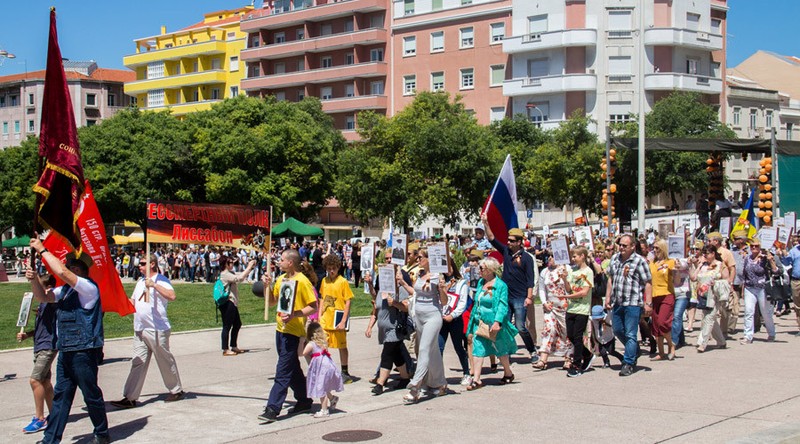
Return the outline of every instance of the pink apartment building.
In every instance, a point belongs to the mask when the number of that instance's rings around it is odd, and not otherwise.
[[[118,111],[131,105],[131,98],[123,93],[123,83],[135,80],[135,73],[127,70],[98,68],[95,62],[84,62],[64,60],[64,68],[71,97],[77,126],[91,126],[106,118],[110,117]],[[18,145],[30,135],[37,135],[40,127],[42,98],[43,99],[45,70],[31,72],[0,77],[0,149]]]

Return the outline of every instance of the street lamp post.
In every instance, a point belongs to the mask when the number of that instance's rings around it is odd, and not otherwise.
[[[531,110],[535,110],[539,112],[540,116],[540,120],[537,126],[541,127],[542,123],[544,122],[544,118],[543,111],[537,107],[535,103],[530,102],[526,104],[526,107],[528,111],[528,117],[530,120],[531,114],[530,116]]]
[[[3,49],[0,49],[0,66],[2,66],[5,60],[8,59],[13,59],[17,57],[13,54]]]

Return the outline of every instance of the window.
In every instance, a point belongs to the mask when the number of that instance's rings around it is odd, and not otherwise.
[[[632,81],[632,65],[630,56],[614,56],[609,57],[608,68],[609,72],[608,81],[610,83],[627,83]]]
[[[35,132],[35,121],[33,120],[28,120],[28,127],[27,132]]]
[[[5,107],[6,107],[6,97],[4,95],[0,95],[0,108]]]
[[[378,13],[380,14],[375,14],[370,17],[370,27],[373,28],[382,28],[384,24],[384,18],[383,14]]]
[[[471,5],[473,2],[473,0],[461,0],[461,5]]]
[[[432,0],[432,10],[434,11],[438,11],[442,9],[443,7],[443,0]]]
[[[250,65],[251,75],[248,77],[258,77],[261,75],[260,72],[260,64],[256,63]]]
[[[349,53],[345,54],[345,65],[350,65],[354,64],[354,53]]]
[[[444,31],[438,31],[431,33],[431,52],[438,52],[444,50]]]
[[[257,35],[256,35],[251,38],[250,47],[256,47],[260,46],[260,37]]]
[[[699,29],[700,15],[695,13],[687,12],[686,17],[686,24],[688,29],[696,31]]]
[[[688,74],[697,75],[698,71],[698,64],[699,60],[697,59],[691,58],[687,58],[686,61],[686,73]]]
[[[32,94],[28,94],[28,105],[34,105],[35,103],[35,98],[34,94],[30,93]]]
[[[609,123],[620,123],[627,122],[631,120],[631,115],[632,105],[630,101],[610,101],[608,106],[609,116]]]
[[[608,12],[608,34],[609,38],[632,38],[632,9],[610,9]]]
[[[756,109],[750,109],[750,116],[749,127],[751,130],[755,130],[757,125],[757,116],[758,110]]]
[[[181,67],[180,62],[176,62],[174,66],[175,66],[175,71],[174,75],[180,75],[181,73]]]
[[[505,23],[495,23],[490,25],[490,43],[497,43],[501,42],[504,38],[505,34]]]
[[[87,120],[86,125],[87,123],[87,127],[95,126],[97,122],[96,120],[90,119],[91,120]]]
[[[435,91],[444,90],[444,72],[435,72],[431,74],[431,90]]]
[[[791,122],[787,122],[786,127],[786,140],[793,140],[792,136],[793,128],[793,123]]]
[[[164,89],[159,89],[155,90],[148,91],[147,102],[147,107],[160,107],[164,105]],[[197,100],[195,97],[195,101]]]
[[[295,10],[299,10],[307,8],[311,6],[312,4],[312,0],[294,0],[293,3],[293,9]]]
[[[345,97],[354,97],[354,85],[352,84],[346,84],[345,87]]]
[[[86,97],[86,106],[96,107],[97,105],[97,99],[96,94],[87,94]]]
[[[280,91],[275,93],[275,97],[277,101],[284,101],[286,100],[284,91]]]
[[[355,117],[351,115],[345,117],[345,130],[354,130],[355,128]]]
[[[303,71],[305,70],[305,66],[304,59],[300,59],[298,60],[297,61],[297,71]]]
[[[741,124],[741,108],[739,107],[734,107],[733,110],[733,126],[738,128]]]
[[[490,86],[501,86],[505,78],[505,65],[491,65],[490,68]]]
[[[414,14],[415,10],[415,1],[413,0],[404,0],[404,15],[410,15]]]
[[[373,62],[379,62],[383,61],[384,57],[384,52],[382,48],[376,48],[370,50],[370,61]]]
[[[112,107],[118,106],[116,104],[116,95],[114,94],[108,94],[107,99],[107,106]]]
[[[227,39],[234,39],[236,37],[236,33],[234,32],[228,32],[227,35]]]
[[[10,98],[10,106],[15,107],[19,105],[19,97],[16,95],[11,95]]]
[[[3,134],[6,135],[8,134],[9,130],[8,126],[8,122],[4,121],[3,124]]]
[[[383,95],[384,93],[384,81],[374,81],[370,83],[370,93],[373,95]]]
[[[403,56],[411,56],[416,54],[416,40],[415,36],[403,37]]]
[[[503,107],[492,107],[490,110],[490,121],[493,122],[501,120],[505,117],[505,108]]]
[[[214,70],[220,70],[221,68],[221,60],[218,58],[213,58],[211,61],[211,69]]]
[[[239,94],[239,87],[237,86],[231,86],[230,89],[230,97],[237,97]]]
[[[460,28],[460,48],[469,48],[474,46],[474,32],[473,27],[469,27],[465,28]]]
[[[193,64],[193,71],[191,72],[197,72],[199,71],[198,66],[198,61],[194,61]]]
[[[545,58],[543,59],[534,59],[528,61],[528,72],[529,78],[533,79],[537,79],[549,75],[549,60]]]
[[[353,32],[354,30],[354,23],[352,18],[351,18],[344,22],[344,32]]]
[[[719,19],[712,18],[710,22],[711,26],[711,32],[718,35],[721,34],[721,20]]]
[[[15,120],[14,123],[14,132],[15,134],[19,134],[21,129],[20,122],[19,120]]]
[[[416,87],[416,75],[410,75],[408,76],[404,76],[404,95],[411,95],[415,93]]]
[[[219,100],[220,98],[220,89],[218,88],[212,88],[211,91],[211,100]]]
[[[229,60],[229,69],[231,72],[235,72],[239,70],[239,57],[237,56],[231,56]]]
[[[772,110],[769,110],[765,111],[765,126],[766,130],[771,130],[773,126],[773,112]]]
[[[284,12],[288,12],[290,9],[290,0],[276,0],[274,4],[274,8],[273,13],[275,14]]]
[[[529,102],[526,106],[527,115],[530,121],[535,123],[537,126],[541,126],[541,123],[549,120],[548,112],[549,112],[549,102],[539,103],[535,103]]]
[[[321,57],[321,67],[324,68],[328,68],[332,67],[332,57],[330,56],[323,56],[325,57]]]
[[[327,100],[332,99],[332,87],[328,86],[320,88],[320,98],[323,100]]]
[[[297,99],[298,101],[302,101],[304,99],[305,95],[304,90],[299,90],[297,93]]]
[[[155,79],[164,77],[164,62],[150,62],[147,66],[147,79]]]
[[[296,39],[299,40],[303,40],[305,36],[304,28],[303,30],[302,28],[296,30]]]
[[[320,35],[324,36],[327,35],[331,35],[332,33],[332,25],[330,24],[322,24],[320,29]]]
[[[286,72],[285,67],[285,63],[283,62],[278,62],[274,64],[274,74],[283,74]]]
[[[460,85],[460,89],[470,89],[474,88],[474,71],[472,68],[460,69],[460,78],[461,76]]]
[[[277,44],[284,43],[286,40],[285,32],[276,32],[274,36],[274,43]]]

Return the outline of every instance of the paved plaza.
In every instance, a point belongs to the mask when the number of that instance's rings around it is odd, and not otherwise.
[[[594,370],[572,380],[557,368],[535,373],[520,352],[512,361],[516,382],[507,386],[497,386],[501,374],[487,375],[485,388],[469,393],[459,384],[460,373],[454,351],[449,344],[444,357],[451,392],[445,397],[424,399],[415,405],[402,405],[403,391],[389,391],[373,397],[367,380],[377,365],[380,351],[376,331],[371,340],[363,336],[368,319],[354,319],[349,337],[351,374],[364,379],[346,386],[337,411],[326,419],[315,419],[308,414],[285,418],[271,424],[261,424],[256,417],[263,410],[276,362],[273,325],[243,328],[239,343],[253,351],[232,358],[220,355],[218,330],[174,334],[171,341],[187,396],[184,400],[168,404],[163,401],[166,395],[156,364],[152,362],[138,408],[117,411],[107,403],[111,437],[116,441],[139,443],[200,443],[325,442],[325,435],[351,431],[350,437],[375,436],[374,442],[476,443],[481,442],[582,442],[647,443],[800,442],[800,387],[797,383],[799,339],[793,315],[777,319],[777,342],[767,343],[763,331],[750,346],[730,340],[727,351],[712,348],[699,355],[692,346],[680,349],[674,362],[651,362],[646,356],[640,359],[641,369],[629,378],[618,377],[616,361],[611,369],[601,369],[602,360],[596,359]],[[0,443],[35,443],[42,435],[22,435],[21,431],[33,415],[33,402],[28,380],[32,364],[31,349],[0,352],[0,399]],[[100,384],[107,402],[121,398],[122,387],[130,367],[131,339],[108,340],[105,347],[105,363],[100,370]],[[79,392],[64,437],[64,443],[88,442],[92,428]],[[697,331],[688,338],[693,342]]]

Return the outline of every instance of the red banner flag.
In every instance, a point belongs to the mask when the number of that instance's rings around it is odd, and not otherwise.
[[[81,202],[82,206],[77,224],[81,234],[81,245],[82,251],[90,255],[94,263],[89,272],[89,277],[98,284],[103,312],[117,312],[121,317],[135,312],[135,310],[124,290],[109,249],[105,228],[90,186],[87,180],[85,186],[85,192]],[[66,245],[60,237],[54,236],[52,230],[43,242],[44,246],[63,262],[66,255],[71,248]]]
[[[39,155],[45,162],[41,175],[32,190],[42,196],[37,201],[37,220],[43,227],[51,229],[54,234],[61,237],[70,247],[77,250],[80,246],[80,235],[77,225],[84,182],[84,178],[74,113],[63,67],[60,49],[58,43],[55,11],[52,7],[50,14],[50,24],[47,62],[42,107],[39,149]]]

